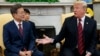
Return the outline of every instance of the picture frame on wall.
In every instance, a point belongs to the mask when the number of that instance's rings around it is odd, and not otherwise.
[[[100,3],[100,0],[93,0],[94,3]]]
[[[85,2],[90,4],[93,3],[93,0],[83,0],[81,1],[85,1]]]

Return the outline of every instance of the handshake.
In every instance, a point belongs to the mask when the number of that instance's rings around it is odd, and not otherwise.
[[[37,45],[42,44],[46,44],[53,43],[53,40],[55,40],[45,35],[42,36],[45,38],[41,39],[36,39],[36,41]]]

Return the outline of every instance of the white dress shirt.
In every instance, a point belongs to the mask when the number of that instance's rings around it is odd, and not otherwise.
[[[81,21],[80,21],[82,25],[82,29],[84,29],[84,25],[85,17],[84,15],[81,19]],[[79,19],[79,18],[77,18],[77,25],[78,27]]]
[[[23,29],[22,22],[19,23],[18,21],[14,20],[14,22],[19,30],[19,25],[17,24],[21,24],[21,26]]]

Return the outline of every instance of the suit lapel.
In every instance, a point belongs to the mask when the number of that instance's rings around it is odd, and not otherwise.
[[[27,30],[26,32],[27,28],[27,27],[24,21],[23,22],[23,41],[26,37],[24,36],[28,34],[26,34]]]
[[[23,21],[23,37],[25,36],[25,32],[26,26],[25,28],[25,23]]]
[[[72,18],[74,19],[73,24],[74,27],[73,28],[75,29],[75,33],[77,33],[77,18],[75,17],[76,18]]]
[[[89,22],[87,17],[85,17],[84,26],[83,32],[84,30],[85,32],[88,28]]]
[[[22,38],[16,25],[14,21],[12,21],[13,28],[16,34],[17,34],[21,37],[19,38]]]
[[[74,26],[76,38],[75,39],[77,40],[77,33],[78,35],[77,30],[78,32],[77,25],[77,18],[75,16],[74,21],[74,25],[73,23]],[[76,41],[76,42],[77,42],[78,41]]]
[[[85,39],[85,33],[88,29],[89,22],[87,17],[85,15],[84,27],[83,31],[84,37]]]

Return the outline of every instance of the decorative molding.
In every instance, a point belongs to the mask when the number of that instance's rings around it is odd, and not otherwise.
[[[24,7],[29,9],[31,13],[31,16],[55,16],[53,15],[57,16],[55,15],[61,15],[63,13],[68,13],[70,10],[71,5],[72,7],[72,3],[66,3],[62,2],[58,3],[59,2],[55,3],[49,3],[51,4],[47,3],[21,3]],[[10,3],[6,2],[8,3],[0,3],[0,10],[1,12],[0,13],[5,13],[9,12],[10,7],[14,5],[16,3]],[[5,10],[5,8],[6,8],[6,9]],[[4,10],[6,11],[3,11]]]
[[[35,7],[31,8],[30,6],[29,10],[31,11],[31,15],[34,16],[38,15],[39,16],[48,16],[61,15],[63,12],[63,8],[61,7]]]
[[[68,6],[68,5],[72,5],[73,4],[73,2],[55,2],[55,3],[47,3],[47,2],[31,2],[29,3],[29,2],[21,2],[21,3],[23,6]],[[12,6],[12,5],[17,4],[13,2],[12,4],[11,2],[0,2],[0,6]],[[20,3],[20,2],[19,3]]]
[[[59,2],[59,0],[4,0],[7,2],[46,2],[50,3],[55,2]]]

